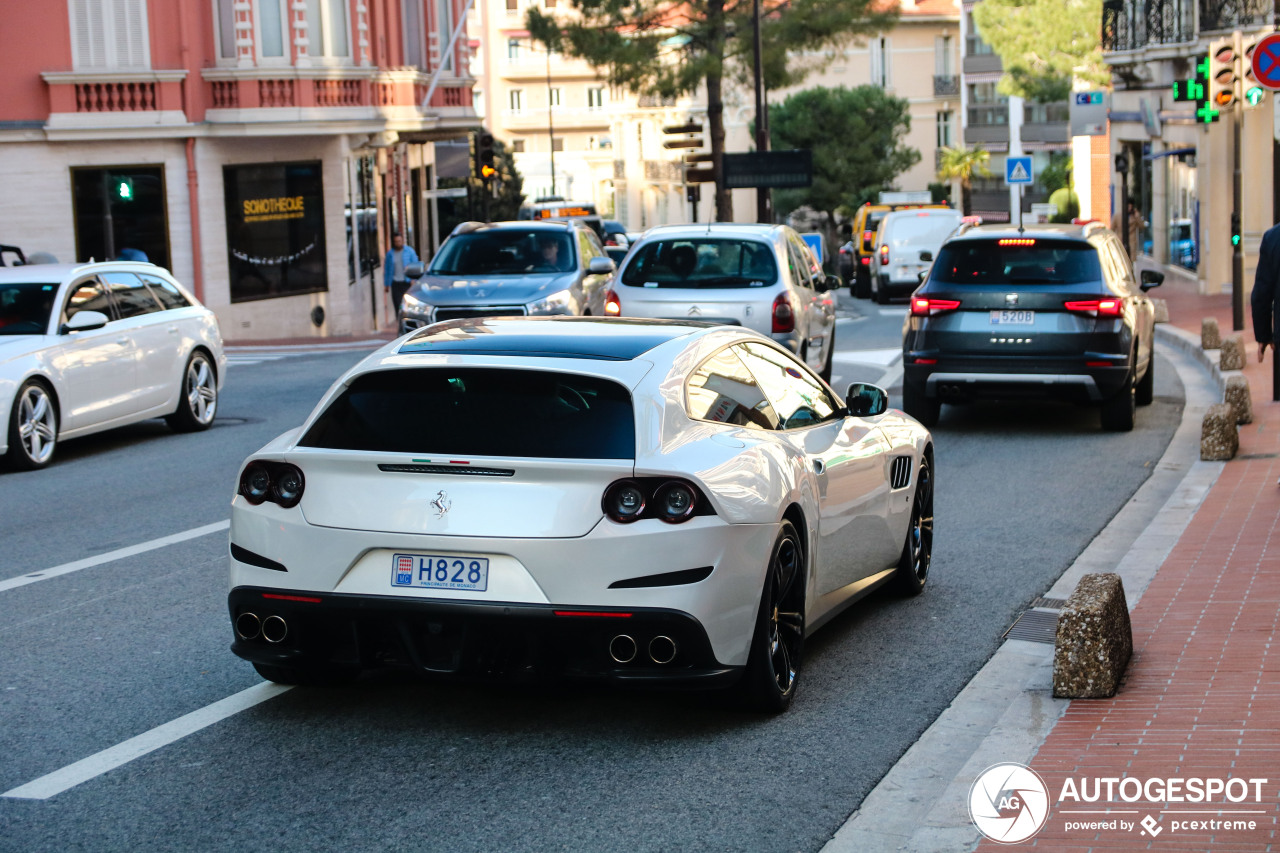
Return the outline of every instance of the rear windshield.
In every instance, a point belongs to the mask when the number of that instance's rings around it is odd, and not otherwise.
[[[1008,240],[957,240],[943,246],[930,271],[930,281],[951,284],[1069,284],[1101,281],[1102,275],[1096,249],[1088,243],[1076,241],[1058,241],[1027,238],[1016,242]]]
[[[696,238],[653,241],[638,247],[623,272],[621,280],[623,284],[637,287],[714,288],[762,287],[776,282],[778,273],[772,246],[763,242],[735,239]]]
[[[520,275],[536,272],[563,272],[575,269],[573,242],[571,234],[540,229],[512,228],[454,235],[445,242],[429,267],[429,273],[440,275]]]
[[[0,284],[0,335],[13,335],[46,334],[58,285],[45,282],[11,282]]]
[[[625,387],[607,379],[551,372],[481,368],[409,368],[378,371],[360,376],[329,405],[301,440],[300,446],[347,450],[483,456],[607,459],[633,459],[635,454],[634,420],[630,394]]]
[[[939,246],[947,236],[960,225],[960,215],[918,215],[914,214],[894,218],[885,227],[892,246],[914,245]]]

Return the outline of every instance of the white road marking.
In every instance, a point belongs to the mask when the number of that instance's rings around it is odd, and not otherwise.
[[[0,592],[126,558],[181,542],[229,529],[229,519],[218,522],[90,557],[5,580],[0,581]]]
[[[851,363],[887,366],[901,359],[902,353],[901,347],[870,350],[846,351],[838,351],[833,354],[833,361],[844,364]]]
[[[908,306],[900,306],[898,307],[880,307],[878,310],[880,316],[905,317],[908,312]]]
[[[58,770],[1,794],[0,797],[43,800],[50,798],[220,721],[290,690],[290,686],[263,682]]]

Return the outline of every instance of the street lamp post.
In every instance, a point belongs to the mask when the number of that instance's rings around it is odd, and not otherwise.
[[[555,140],[553,122],[553,108],[551,66],[550,60],[551,56],[550,45],[544,47],[546,62],[546,74],[548,98],[548,112],[547,117],[548,123],[551,184],[551,195],[556,196],[556,178],[554,154]]]

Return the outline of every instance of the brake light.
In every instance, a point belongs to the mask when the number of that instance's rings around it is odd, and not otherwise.
[[[795,327],[795,313],[788,293],[780,293],[774,300],[772,311],[772,333],[785,333],[793,331]]]
[[[696,486],[684,480],[669,480],[653,478],[615,480],[606,490],[602,499],[602,509],[608,518],[619,524],[627,524],[642,519],[657,518],[671,524],[680,524],[699,514],[714,514]]]
[[[1118,299],[1098,299],[1091,300],[1065,301],[1064,308],[1069,311],[1086,314],[1095,317],[1114,318],[1122,315],[1123,307],[1122,301]]]
[[[997,246],[1035,246],[1036,240],[1032,238],[1007,238],[997,240]]]
[[[870,243],[873,239],[873,232],[869,230],[863,231],[863,239],[864,243]]]
[[[960,306],[961,302],[957,300],[922,297],[913,297],[911,303],[911,316],[931,316],[956,310]]]
[[[611,289],[606,291],[605,300],[604,312],[606,316],[617,317],[621,315],[621,308],[620,301],[616,293]]]
[[[862,265],[870,265],[870,257],[864,256],[860,258]]]
[[[883,243],[880,247],[880,264],[886,267],[889,263],[889,246]]]

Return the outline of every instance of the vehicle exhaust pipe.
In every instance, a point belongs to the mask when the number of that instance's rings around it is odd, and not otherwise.
[[[259,618],[256,614],[249,612],[243,612],[237,616],[234,625],[237,635],[244,640],[252,640],[258,637],[261,632],[261,623]]]
[[[278,644],[284,641],[288,634],[288,629],[287,624],[281,616],[277,615],[272,615],[267,617],[262,621],[261,628],[261,636],[269,643]]]
[[[658,635],[651,640],[649,646],[649,655],[653,662],[662,665],[668,664],[674,660],[677,652],[677,646],[674,640],[664,635]]]
[[[627,664],[635,658],[637,651],[637,645],[634,639],[628,635],[622,634],[614,637],[609,644],[609,654],[614,661],[620,664]]]

